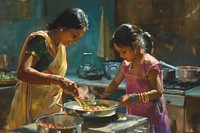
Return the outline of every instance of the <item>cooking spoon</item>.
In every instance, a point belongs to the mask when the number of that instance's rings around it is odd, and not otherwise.
[[[88,105],[82,100],[76,97],[73,98],[79,103],[79,105],[83,108],[81,109],[85,110],[89,108],[91,107]]]

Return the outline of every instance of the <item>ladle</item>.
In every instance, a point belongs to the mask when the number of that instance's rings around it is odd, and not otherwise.
[[[172,65],[168,64],[163,61],[160,61],[160,64],[167,67],[177,70],[180,69]]]

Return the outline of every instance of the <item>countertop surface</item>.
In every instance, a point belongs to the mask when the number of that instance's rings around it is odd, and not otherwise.
[[[102,77],[102,79],[98,80],[90,80],[82,78],[77,77],[79,76],[73,75],[68,75],[64,76],[74,81],[78,84],[80,85],[83,84],[85,85],[99,87],[104,88],[108,86],[111,81],[112,80],[107,79],[106,77]],[[122,89],[125,90],[125,81],[124,81],[119,85],[118,89]]]
[[[104,77],[100,80],[91,80],[80,78],[75,75],[67,75],[66,77],[76,82],[76,83],[81,85],[81,84],[89,86],[93,86],[97,87],[104,88],[109,85],[109,82],[110,84],[111,80],[109,80],[105,77]],[[185,92],[183,91],[178,90],[174,90],[164,89],[164,93],[178,94],[185,95],[189,96],[200,97],[200,86],[193,88]],[[124,88],[126,88],[125,81],[124,81],[119,85],[118,89],[121,90],[125,90],[123,91],[127,90]]]
[[[76,75],[67,75],[64,77],[66,77],[74,81],[79,85],[84,85],[96,87],[103,88],[107,87],[111,81],[112,80],[107,79],[106,77],[102,77],[102,79],[98,80],[92,80],[81,78],[80,78]],[[184,95],[196,97],[200,97],[200,86],[196,86],[198,87],[195,87],[185,92],[186,93],[182,92],[183,96]],[[125,91],[126,89],[126,85],[124,80],[120,85],[119,84],[118,90],[121,90]],[[164,93],[169,93],[170,91],[172,95],[173,94],[180,93],[180,91],[174,90],[173,91],[168,89],[164,89]],[[0,86],[0,90],[4,90],[14,88],[16,87],[13,85],[11,86]]]
[[[83,119],[84,121],[83,125],[82,126],[82,132],[85,133],[106,133],[117,132],[124,133],[122,132],[127,132],[135,130],[138,130],[138,126],[139,127],[147,132],[149,124],[148,119],[145,117],[138,116],[132,115],[120,114],[118,114],[114,116],[110,116],[112,117],[112,120],[108,120],[108,118],[104,118],[92,119],[87,120]],[[28,124],[19,129],[13,131],[19,132],[26,133],[37,133],[37,128],[36,123],[30,123],[32,124]]]
[[[199,86],[197,87],[196,87],[190,90],[188,90],[186,96],[197,97],[199,97],[200,99],[200,86]]]

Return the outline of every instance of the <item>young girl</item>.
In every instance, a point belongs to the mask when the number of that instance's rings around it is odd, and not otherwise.
[[[146,51],[147,44],[152,47],[154,43],[147,43],[149,42],[143,43],[148,40],[143,38],[145,36],[151,40],[150,35],[146,32],[138,31],[135,26],[128,24],[123,24],[117,28],[115,32],[111,41],[111,46],[115,48],[115,50],[119,52],[121,58],[125,59],[122,63],[120,71],[105,90],[103,94],[102,99],[109,99],[113,95],[117,88],[120,83],[125,79],[126,85],[126,95],[122,96],[120,103],[120,107],[127,107],[126,110],[127,113],[130,114],[148,117],[149,121],[150,121],[150,125],[154,126],[155,133],[170,133],[170,119],[168,118],[168,114],[162,93],[163,93],[163,87],[161,73],[161,66],[158,60],[151,55]]]

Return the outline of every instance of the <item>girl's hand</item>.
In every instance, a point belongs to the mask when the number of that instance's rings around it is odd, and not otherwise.
[[[132,102],[132,94],[127,94],[123,96],[122,96],[120,100],[120,107],[123,107],[130,106]]]
[[[112,92],[104,92],[100,97],[100,99],[109,100],[110,100],[112,96]]]

